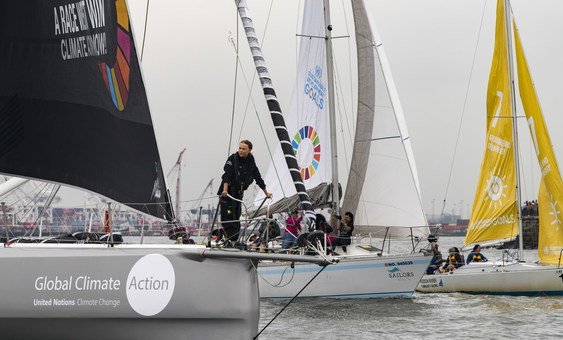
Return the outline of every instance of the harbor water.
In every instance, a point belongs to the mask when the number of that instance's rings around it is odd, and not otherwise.
[[[416,293],[412,299],[324,299],[312,298],[296,299],[264,330],[259,339],[441,339],[447,339],[465,337],[488,339],[518,338],[523,339],[563,339],[563,296],[545,297],[474,295],[457,293],[443,294],[428,294]],[[266,326],[288,302],[262,299],[259,330]],[[443,254],[447,254],[447,249],[451,246],[461,246],[464,238],[456,237],[441,237],[438,243]],[[494,249],[486,249],[482,251],[490,260],[502,259],[503,251]],[[537,250],[525,250],[525,261],[532,262],[537,260]],[[150,238],[145,242],[156,243],[154,238]]]

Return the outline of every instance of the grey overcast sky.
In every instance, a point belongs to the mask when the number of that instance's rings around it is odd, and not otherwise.
[[[408,124],[420,179],[423,201],[427,213],[440,213],[443,198],[447,199],[446,211],[467,216],[472,202],[484,147],[485,127],[485,98],[494,37],[495,0],[365,0],[371,16],[377,26],[383,41]],[[184,160],[182,200],[193,200],[199,196],[211,178],[219,178],[227,154],[235,151],[236,143],[228,150],[235,68],[235,52],[229,38],[236,39],[239,21],[233,0],[152,0],[150,4],[142,66],[162,158],[166,173],[171,169],[181,149],[187,148]],[[512,0],[513,9],[558,160],[563,163],[563,91],[560,81],[563,77],[563,0]],[[300,23],[299,12],[302,2],[297,0],[247,0],[260,36],[264,34],[263,51],[283,109],[288,109],[296,68],[296,34]],[[245,112],[249,92],[243,74],[251,81],[254,69],[245,40],[241,34],[239,44],[242,67],[239,71],[235,112],[234,139],[247,138],[255,143],[254,153],[262,172],[266,171],[269,161],[266,145],[252,103]],[[334,40],[340,90],[339,100],[347,111],[338,113],[344,117],[352,116],[353,104],[349,61],[353,39]],[[539,185],[538,168],[530,147],[527,126],[520,124],[524,176],[523,199],[534,199]],[[349,0],[331,0],[331,9],[335,36],[353,35],[353,27]],[[146,0],[128,0],[139,52],[145,23]],[[263,98],[255,81],[252,96],[272,147],[275,142],[272,126]],[[462,113],[463,119],[451,182],[446,196],[446,188]]]

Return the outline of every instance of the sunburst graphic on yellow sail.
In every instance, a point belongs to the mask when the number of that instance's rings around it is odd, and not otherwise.
[[[508,67],[508,58],[506,44],[507,39],[503,24],[504,20],[504,2],[499,1],[497,8],[497,20],[495,45],[487,92],[487,122],[486,145],[484,156],[465,241],[466,246],[477,243],[496,242],[517,237],[517,218],[516,189],[512,128],[512,117],[510,87]]]
[[[542,175],[538,199],[539,223],[538,254],[541,262],[545,264],[558,264],[560,253],[563,248],[563,216],[561,212],[563,205],[563,184],[547,128],[529,70],[517,28],[514,22],[516,56],[520,94]]]
[[[487,196],[485,196],[485,202],[490,198],[489,208],[497,209],[503,206],[503,199],[507,200],[506,199],[506,191],[505,191],[508,186],[503,183],[506,181],[506,177],[502,178],[491,173],[490,177],[487,181]]]

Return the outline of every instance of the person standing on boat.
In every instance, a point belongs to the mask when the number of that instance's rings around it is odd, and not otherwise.
[[[242,140],[239,144],[238,151],[229,156],[224,166],[224,173],[222,177],[222,182],[217,194],[220,196],[221,221],[232,221],[230,222],[222,223],[227,239],[233,247],[238,239],[240,229],[240,225],[241,203],[228,197],[229,195],[238,200],[242,200],[244,192],[254,180],[263,191],[266,197],[272,197],[271,193],[266,190],[266,186],[256,165],[254,157],[251,152],[253,147],[252,143],[247,140]]]
[[[467,258],[467,264],[471,263],[472,262],[486,262],[489,260],[482,254],[481,253],[481,248],[479,244],[476,244],[474,247],[472,252],[470,252]]]

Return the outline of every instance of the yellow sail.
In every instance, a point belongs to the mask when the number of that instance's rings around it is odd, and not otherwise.
[[[547,128],[531,77],[516,25],[514,24],[516,56],[520,94],[539,164],[541,169],[542,177],[538,198],[539,221],[540,227],[539,231],[538,250],[540,261],[545,264],[558,264],[560,252],[563,248],[563,184]]]
[[[512,239],[518,234],[515,174],[512,127],[512,116],[508,61],[507,38],[505,30],[505,12],[504,1],[500,0],[497,4],[495,43],[487,93],[487,122],[486,147],[465,241],[466,246],[473,244]]]

